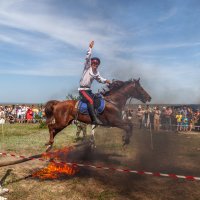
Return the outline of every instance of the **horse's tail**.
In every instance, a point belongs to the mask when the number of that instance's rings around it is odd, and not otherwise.
[[[47,122],[46,120],[47,125],[48,124],[52,121],[53,117],[54,106],[58,103],[60,102],[56,100],[50,100],[52,101],[48,101],[45,106],[45,110],[44,110]]]

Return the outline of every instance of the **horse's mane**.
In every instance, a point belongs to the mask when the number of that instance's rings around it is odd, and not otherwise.
[[[134,81],[134,80],[131,79],[127,81],[115,80],[116,79],[112,80],[112,83],[110,84],[105,88],[102,89],[104,90],[100,93],[104,96],[106,96],[110,95],[111,92],[114,92],[118,90],[124,86],[125,86]]]

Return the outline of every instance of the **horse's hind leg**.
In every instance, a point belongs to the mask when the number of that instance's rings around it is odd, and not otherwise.
[[[90,145],[92,149],[96,148],[95,139],[95,131],[96,125],[92,125],[92,128],[90,140]]]

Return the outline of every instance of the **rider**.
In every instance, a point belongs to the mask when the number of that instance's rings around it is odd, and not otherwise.
[[[89,48],[87,52],[85,65],[84,68],[80,82],[80,84],[79,93],[83,101],[84,101],[87,103],[88,109],[89,114],[92,121],[92,124],[100,125],[104,124],[97,118],[94,108],[94,102],[93,98],[94,94],[93,94],[91,89],[91,85],[94,79],[98,81],[100,83],[105,83],[110,84],[110,81],[100,76],[100,75],[97,69],[100,64],[100,59],[96,57],[92,57],[91,59],[92,49],[94,45],[94,41],[91,41],[89,45]]]

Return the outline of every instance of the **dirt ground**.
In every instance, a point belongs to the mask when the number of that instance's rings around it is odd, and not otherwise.
[[[0,168],[0,177],[2,177],[8,169],[12,169],[11,175],[7,178],[4,186],[9,188],[10,192],[4,196],[11,200],[31,200],[35,199],[42,200],[51,200],[55,199],[66,200],[70,199],[79,200],[86,200],[93,199],[106,200],[110,199],[117,200],[126,200],[130,199],[143,200],[176,200],[180,199],[195,200],[200,200],[200,181],[192,181],[180,179],[175,179],[164,177],[157,177],[149,175],[140,175],[131,173],[119,172],[109,170],[95,169],[84,167],[79,167],[79,172],[72,176],[63,176],[57,179],[49,180],[43,180],[36,178],[24,178],[35,171],[45,166],[45,162],[37,161],[31,161],[26,163]],[[141,170],[153,172],[158,172],[182,175],[190,175],[200,177],[200,133],[193,132],[185,134],[184,133],[168,132],[151,133],[147,130],[135,130],[131,139],[131,143],[124,149],[121,141],[122,131],[116,128],[98,128],[96,132],[96,149],[91,152],[86,148],[80,148],[76,151],[67,157],[67,161],[71,161],[85,164],[100,165],[117,168],[126,168],[136,170]],[[7,157],[0,159],[3,160],[13,160],[13,158]]]

